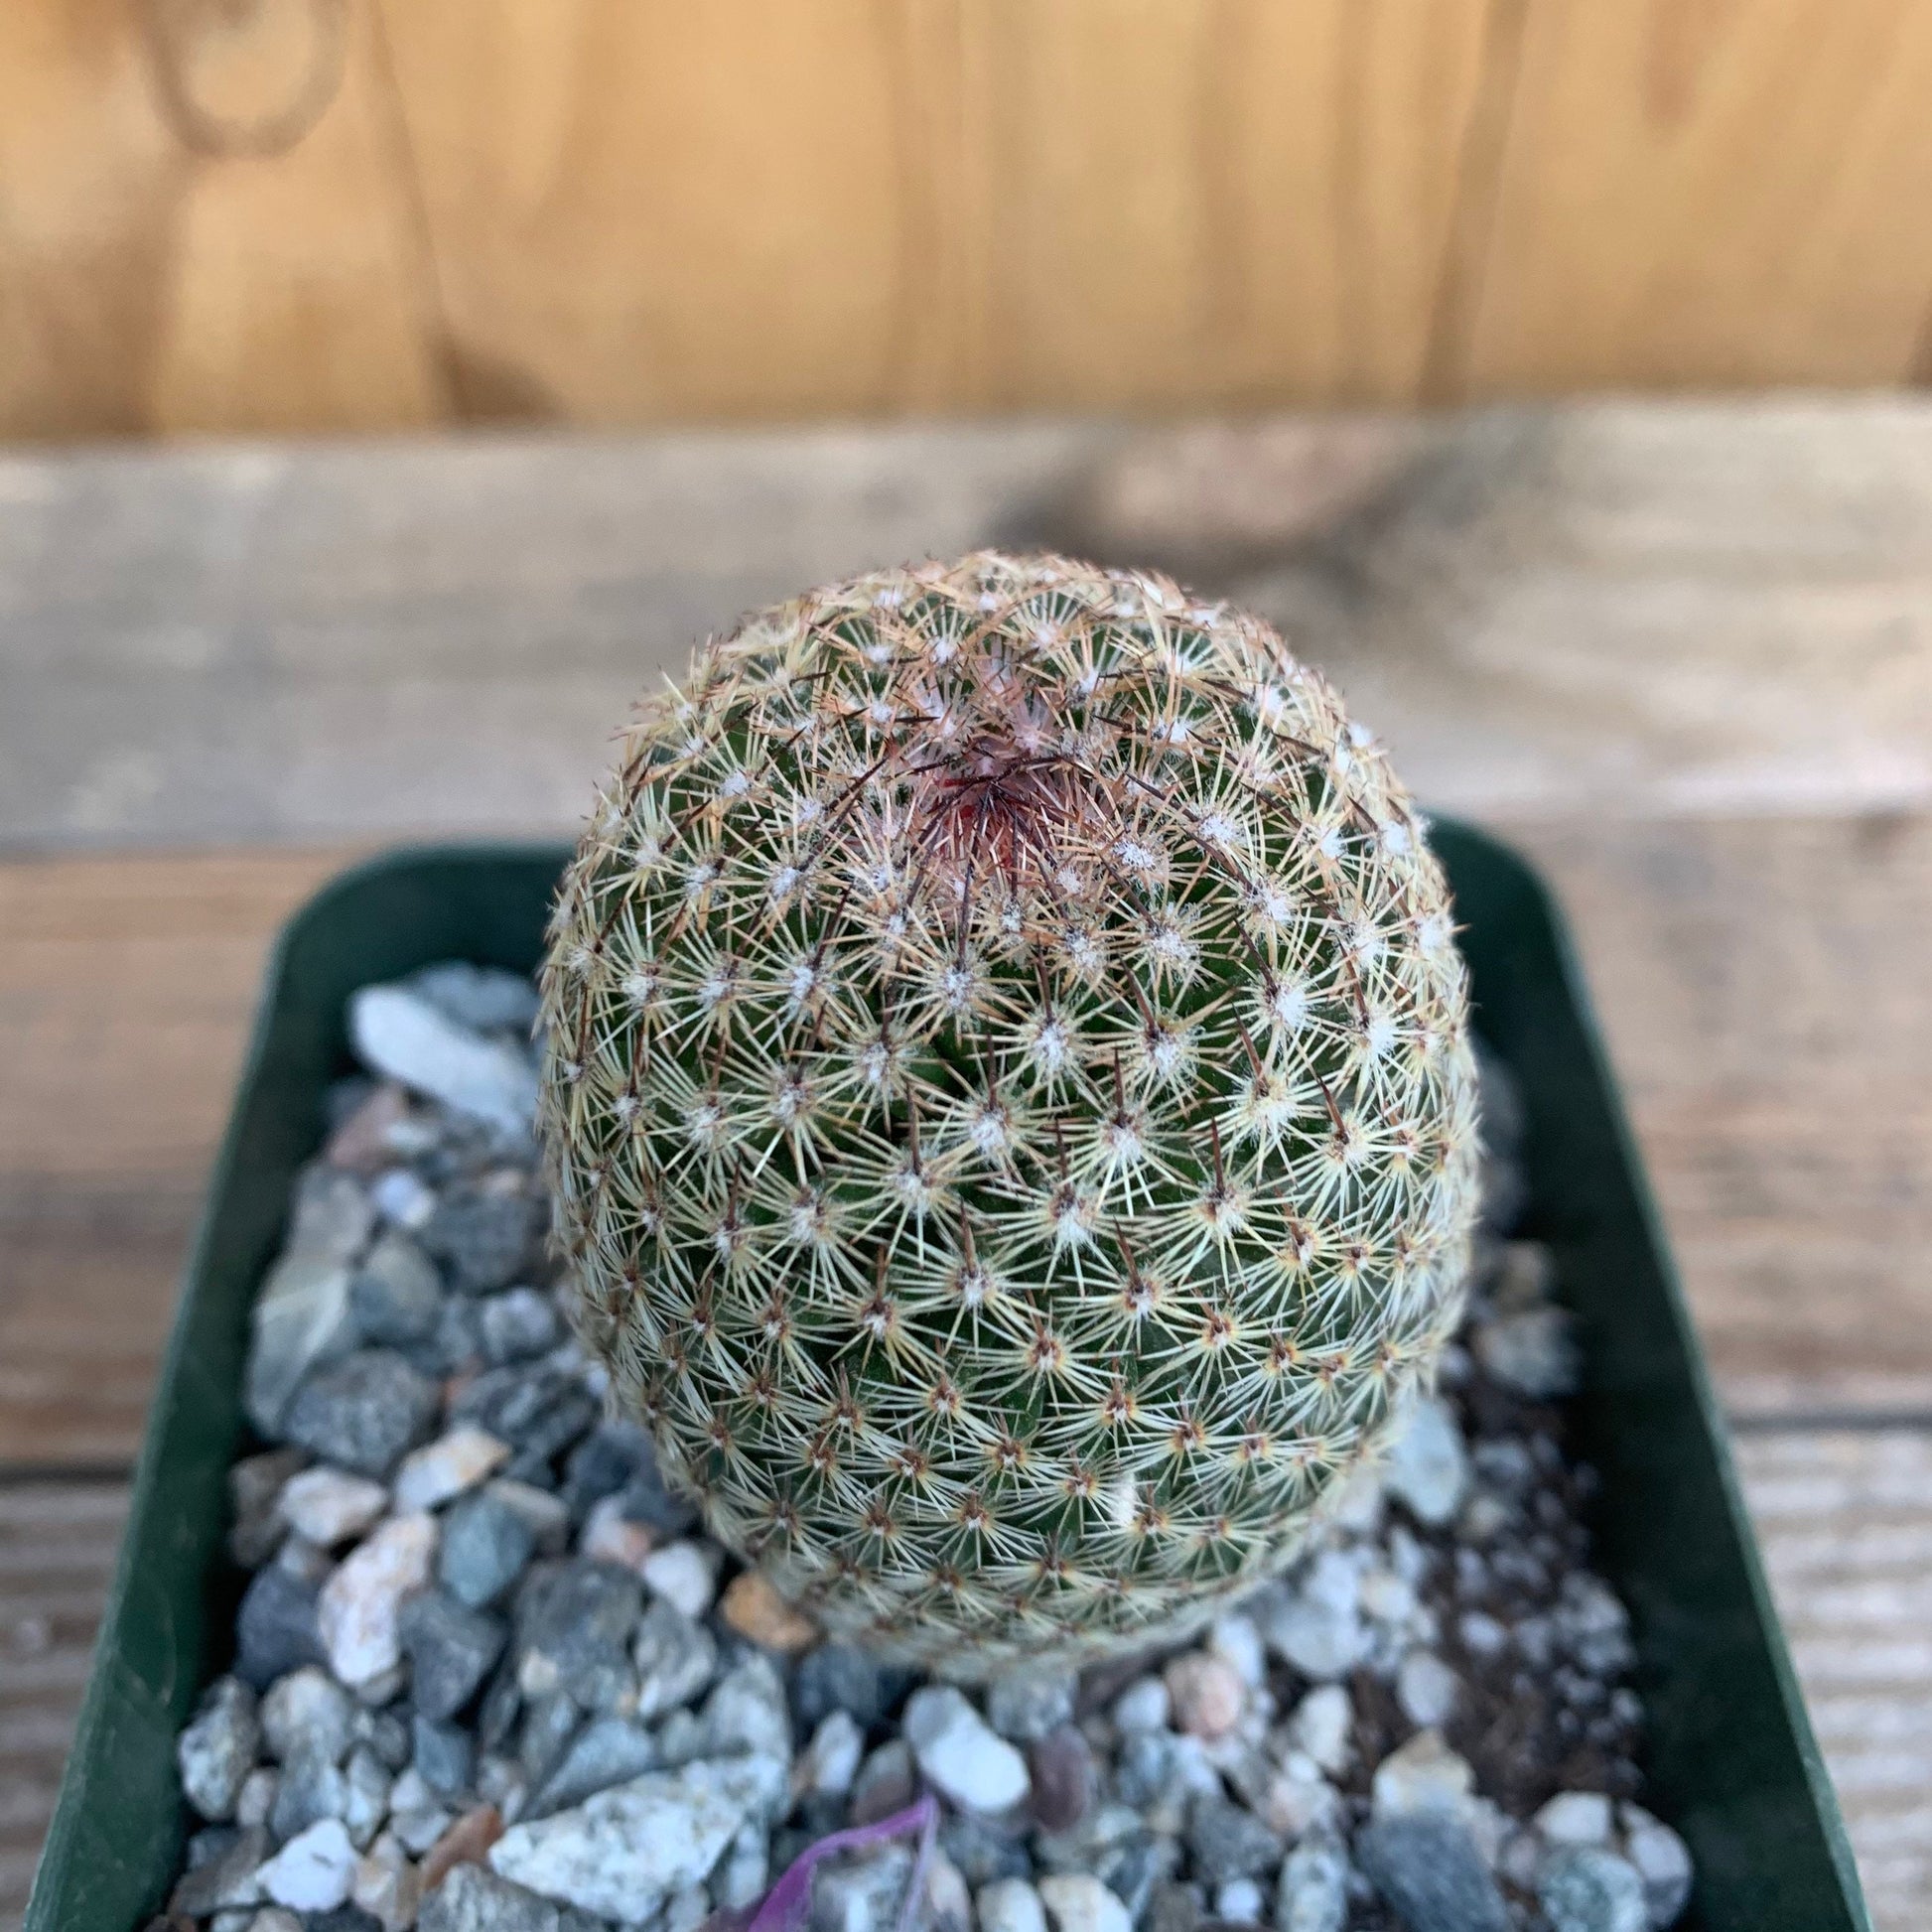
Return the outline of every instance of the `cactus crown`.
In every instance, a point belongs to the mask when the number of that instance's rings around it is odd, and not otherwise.
[[[560,896],[544,984],[549,1042],[542,1115],[582,1331],[720,1536],[833,1627],[970,1676],[1022,1655],[1095,1656],[1179,1632],[1276,1568],[1451,1329],[1474,1198],[1475,1130],[1463,981],[1442,875],[1382,754],[1262,621],[1192,602],[1164,578],[992,554],[836,585],[758,616],[701,653],[686,687],[642,709]]]

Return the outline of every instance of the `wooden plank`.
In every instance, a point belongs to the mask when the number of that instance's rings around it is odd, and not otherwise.
[[[1932,1921],[1932,1433],[1899,1430],[1856,1433],[1770,1432],[1745,1435],[1735,1444],[1739,1468],[1812,1720],[1839,1795],[1877,1932],[1915,1932]]]
[[[408,426],[444,415],[434,317],[424,314],[423,260],[369,0],[269,0],[239,9],[208,0],[149,0],[125,7],[94,0],[38,0],[0,12],[0,436],[74,436],[105,432]]]
[[[1591,386],[1893,383],[1916,376],[1932,288],[1932,233],[1918,213],[1932,199],[1932,122],[1923,109],[1932,78],[1932,10],[1918,0],[1749,0],[1749,4],[1635,6],[1529,0],[1517,81],[1456,394],[1519,394]]]
[[[10,1932],[20,1924],[42,1839],[53,1809],[126,1510],[127,1492],[124,1483],[0,1483],[0,1927]]]

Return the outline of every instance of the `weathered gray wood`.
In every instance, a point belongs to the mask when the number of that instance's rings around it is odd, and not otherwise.
[[[1445,807],[1488,813],[1892,809],[1932,796],[1932,405],[1902,399],[1754,405],[1587,404],[1434,421],[1289,419],[1236,429],[1031,425],[21,455],[0,462],[0,842],[200,843],[567,826],[580,813],[607,735],[634,695],[745,607],[854,567],[994,541],[1054,540],[1119,561],[1154,561],[1273,614],[1395,746],[1419,789]]]

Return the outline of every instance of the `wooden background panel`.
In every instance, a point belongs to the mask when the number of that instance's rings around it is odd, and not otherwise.
[[[1894,383],[1931,373],[1932,0],[18,0],[0,13],[0,435],[353,428],[513,420],[598,424],[948,411],[1413,401],[1607,384]]]
[[[1604,385],[1850,383],[1902,379],[1917,371],[1932,284],[1932,8],[1922,0],[1529,0],[1468,341],[1446,349],[1462,393],[1492,394]]]

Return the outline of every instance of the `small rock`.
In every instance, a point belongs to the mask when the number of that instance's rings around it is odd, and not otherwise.
[[[500,1875],[540,1893],[600,1915],[634,1922],[646,1919],[674,1892],[704,1879],[761,1798],[761,1787],[747,1766],[699,1762],[670,1773],[649,1773],[549,1818],[513,1825],[490,1850],[489,1864]]]
[[[895,1738],[872,1752],[862,1764],[853,1784],[849,1808],[850,1818],[854,1826],[875,1823],[911,1805],[916,1789],[911,1751],[902,1739]]]
[[[809,1733],[830,1711],[847,1711],[863,1730],[883,1724],[892,1703],[888,1676],[874,1660],[854,1646],[836,1642],[822,1643],[799,1660],[792,1675],[791,1694],[794,1716],[801,1729]]]
[[[1237,1612],[1222,1616],[1209,1629],[1206,1649],[1235,1670],[1244,1685],[1251,1690],[1260,1688],[1265,1682],[1267,1669],[1265,1648],[1258,1629],[1251,1617]]]
[[[996,1676],[986,1688],[987,1718],[995,1731],[1017,1743],[1036,1741],[1072,1720],[1078,1685],[1076,1676],[1069,1670],[1025,1666]]]
[[[557,1904],[499,1876],[483,1864],[467,1861],[454,1864],[438,1886],[425,1892],[417,1922],[418,1932],[560,1932],[560,1915]]]
[[[373,1085],[342,1118],[331,1134],[322,1158],[331,1166],[347,1172],[367,1180],[394,1159],[391,1134],[409,1118],[410,1104],[406,1091],[392,1082]]]
[[[481,1430],[466,1424],[404,1456],[393,1483],[398,1510],[430,1510],[474,1488],[498,1469],[511,1457],[510,1446]]]
[[[1216,1887],[1213,1897],[1214,1916],[1226,1924],[1259,1923],[1263,1901],[1262,1887],[1252,1878],[1238,1878],[1225,1881]]]
[[[626,1647],[639,1615],[643,1591],[636,1576],[606,1564],[574,1560],[564,1563],[525,1595],[518,1609],[518,1681],[525,1697],[537,1698],[561,1689],[583,1710],[610,1710],[633,1684]]]
[[[1238,1725],[1247,1704],[1247,1687],[1233,1667],[1212,1653],[1195,1651],[1171,1659],[1164,1673],[1177,1728],[1189,1734],[1209,1740],[1224,1736]]]
[[[641,1573],[642,1565],[655,1546],[653,1534],[646,1526],[632,1522],[621,1515],[621,1498],[613,1495],[602,1498],[591,1507],[578,1540],[578,1553],[587,1558]]]
[[[322,1588],[317,1612],[321,1640],[337,1679],[352,1688],[368,1686],[396,1667],[402,1655],[398,1617],[403,1599],[427,1584],[436,1547],[436,1524],[427,1514],[391,1517],[350,1553]]]
[[[555,1557],[568,1547],[572,1519],[568,1505],[563,1498],[540,1486],[508,1477],[499,1477],[487,1485],[484,1493],[515,1512],[531,1532],[538,1555]]]
[[[233,1519],[228,1546],[236,1564],[245,1569],[257,1569],[273,1555],[289,1527],[280,1507],[282,1493],[289,1478],[300,1471],[308,1458],[299,1449],[285,1447],[240,1459],[229,1471],[228,1488]]]
[[[1087,1873],[1065,1873],[1041,1878],[1036,1889],[1055,1932],[1133,1932],[1131,1919],[1123,1902],[1096,1877]]]
[[[375,1919],[386,1932],[405,1932],[415,1924],[421,1893],[420,1875],[398,1839],[384,1832],[357,1863],[351,1886],[351,1902]]]
[[[389,1494],[382,1484],[323,1464],[292,1476],[281,1493],[279,1509],[291,1529],[319,1548],[328,1549],[363,1533],[386,1512]]]
[[[748,1651],[713,1688],[700,1712],[700,1743],[705,1756],[723,1760],[745,1760],[774,1803],[788,1786],[791,1750],[790,1720],[782,1681],[768,1655]]]
[[[290,1841],[318,1822],[330,1819],[345,1821],[348,1797],[346,1780],[341,1768],[322,1755],[305,1750],[298,1750],[282,1765],[269,1821],[271,1832],[278,1842]]]
[[[211,1823],[232,1819],[245,1780],[254,1766],[261,1736],[254,1691],[233,1677],[218,1678],[203,1697],[196,1716],[177,1740],[177,1758],[184,1794],[197,1812]]]
[[[1647,1932],[1650,1922],[1643,1878],[1627,1860],[1603,1848],[1569,1844],[1552,1851],[1541,1865],[1536,1892],[1553,1932]]]
[[[532,1785],[540,1785],[560,1763],[583,1719],[578,1707],[560,1690],[530,1701],[525,1709],[517,1747],[519,1760]]]
[[[791,1606],[759,1571],[743,1571],[725,1590],[719,1610],[727,1625],[750,1641],[784,1656],[796,1656],[818,1644],[821,1634],[815,1623]],[[674,1544],[643,1565],[644,1582],[657,1593],[695,1617],[703,1611],[691,1609],[653,1579],[652,1564],[692,1545]]]
[[[340,1763],[348,1750],[353,1733],[356,1707],[347,1692],[324,1670],[312,1664],[283,1676],[269,1689],[260,1706],[262,1739],[269,1757],[279,1762],[304,1754],[314,1755],[331,1764]]]
[[[1269,1613],[1263,1631],[1267,1644],[1303,1675],[1316,1682],[1334,1682],[1343,1677],[1362,1660],[1368,1637],[1359,1613],[1359,1570],[1346,1551],[1325,1548],[1316,1555],[1298,1585]]]
[[[366,1852],[387,1817],[393,1780],[389,1769],[366,1744],[353,1747],[344,1767],[345,1802],[341,1817],[357,1852]]]
[[[973,1932],[973,1905],[971,1891],[962,1873],[941,1847],[934,1847],[927,1863],[921,1919],[931,1932]]]
[[[700,1884],[693,1884],[681,1888],[671,1896],[664,1906],[658,1923],[662,1932],[697,1932],[711,1914],[711,1902],[707,1888]]]
[[[236,1616],[237,1659],[234,1673],[259,1691],[288,1672],[324,1656],[319,1628],[319,1584],[276,1564],[257,1571],[245,1591]]]
[[[535,1075],[527,1056],[516,1048],[456,1024],[426,998],[402,986],[370,986],[358,990],[349,1001],[349,1034],[356,1054],[370,1069],[513,1136],[527,1136],[534,1118],[537,1089]]]
[[[693,1618],[701,1617],[711,1605],[716,1592],[717,1560],[715,1551],[685,1540],[654,1551],[642,1564],[639,1575],[654,1596]]]
[[[796,1781],[801,1792],[822,1796],[842,1797],[850,1791],[864,1756],[865,1744],[864,1732],[848,1713],[837,1711],[828,1714],[815,1729],[797,1765]]]
[[[813,1875],[810,1925],[813,1932],[892,1932],[913,1867],[913,1854],[903,1845],[887,1844],[854,1857],[818,1865]]]
[[[649,1720],[692,1701],[708,1686],[716,1669],[718,1646],[708,1630],[666,1601],[653,1602],[638,1623],[631,1653],[637,1672],[637,1717]]]
[[[262,1891],[276,1903],[303,1913],[331,1911],[349,1897],[358,1857],[341,1820],[331,1818],[320,1821],[290,1840],[256,1874]]]
[[[1343,1932],[1348,1914],[1349,1860],[1338,1839],[1330,1833],[1314,1832],[1298,1843],[1284,1863],[1277,1887],[1274,1914],[1275,1932]]]
[[[929,1685],[915,1692],[907,1704],[900,1729],[922,1773],[945,1796],[966,1809],[988,1813],[1002,1811],[1028,1797],[1031,1782],[1025,1761],[1013,1746],[994,1732],[964,1696],[954,1687]]]
[[[391,1168],[379,1175],[371,1185],[369,1191],[371,1201],[381,1219],[392,1226],[411,1233],[419,1231],[433,1215],[437,1204],[437,1194],[411,1169]]]
[[[511,1286],[522,1271],[540,1225],[537,1207],[519,1185],[511,1188],[468,1188],[447,1194],[419,1234],[424,1250],[441,1268],[451,1289],[472,1296],[489,1295]]]
[[[1024,1835],[1025,1819],[1016,1813],[1002,1818],[988,1818],[975,1813],[943,1813],[938,1840],[947,1857],[971,1886],[982,1886],[1004,1877],[1032,1877],[1034,1866]]]
[[[203,1919],[216,1912],[255,1905],[263,1897],[257,1874],[272,1849],[268,1832],[259,1826],[238,1831],[224,1849],[207,1862],[192,1865],[177,1883],[170,1897],[170,1912],[177,1917]]]
[[[490,1804],[481,1804],[464,1813],[437,1842],[422,1862],[421,1884],[425,1892],[434,1891],[459,1863],[483,1864],[489,1849],[503,1833],[504,1823],[496,1807]]]
[[[1469,1764],[1450,1749],[1438,1731],[1424,1728],[1379,1764],[1372,1779],[1372,1809],[1378,1818],[1428,1811],[1459,1816],[1464,1813],[1474,1780]]]
[[[404,1348],[429,1340],[436,1333],[445,1299],[439,1275],[419,1244],[407,1234],[392,1228],[377,1241],[349,1281],[349,1302],[360,1336],[367,1343]]]
[[[499,1485],[492,1484],[483,1493],[463,1496],[444,1517],[438,1565],[439,1582],[452,1595],[472,1609],[482,1609],[497,1600],[526,1567],[537,1541],[527,1517],[503,1498]]]
[[[449,1828],[452,1818],[435,1793],[412,1764],[397,1777],[392,1788],[390,1828],[399,1842],[413,1855],[420,1856],[431,1850]]]
[[[1200,1886],[1167,1881],[1156,1884],[1152,1889],[1140,1923],[1141,1932],[1195,1932],[1204,1917],[1204,1901]]]
[[[352,1262],[367,1244],[374,1225],[374,1213],[366,1191],[356,1177],[324,1165],[311,1165],[302,1172],[296,1182],[289,1229],[282,1248],[283,1259],[310,1259],[336,1264]]]
[[[1415,1648],[1406,1655],[1398,1671],[1396,1693],[1399,1706],[1412,1723],[1422,1727],[1439,1727],[1448,1723],[1455,1710],[1462,1690],[1456,1673],[1430,1651]]]
[[[294,1396],[306,1377],[322,1366],[345,1356],[356,1344],[356,1326],[350,1301],[351,1272],[345,1262],[291,1254],[276,1263],[263,1284],[252,1311],[250,1348],[244,1376],[243,1405],[250,1420],[264,1436],[280,1436]]]
[[[1470,1481],[1469,1460],[1453,1409],[1440,1397],[1425,1397],[1415,1401],[1388,1446],[1382,1478],[1386,1490],[1406,1505],[1423,1524],[1440,1528],[1452,1521],[1461,1505]]]
[[[484,1355],[493,1365],[501,1365],[545,1354],[563,1338],[563,1327],[554,1303],[549,1297],[530,1287],[517,1287],[489,1297],[481,1305],[480,1321]]]
[[[1306,1694],[1290,1720],[1290,1733],[1295,1745],[1324,1772],[1337,1776],[1347,1768],[1352,1755],[1351,1734],[1355,1718],[1349,1692],[1339,1685],[1321,1685]]]
[[[1650,1925],[1660,1932],[1674,1924],[1687,1905],[1694,1878],[1693,1863],[1684,1842],[1676,1832],[1638,1806],[1626,1803],[1618,1809],[1625,1836],[1624,1854],[1642,1877]]]
[[[1357,1861],[1379,1894],[1412,1932],[1510,1932],[1510,1919],[1501,1895],[1465,1825],[1443,1812],[1427,1810],[1374,1818],[1357,1840]]]
[[[1100,1863],[1095,1874],[1120,1898],[1138,1924],[1143,1920],[1156,1887],[1173,1877],[1181,1863],[1181,1849],[1175,1838],[1137,1832]]]
[[[1580,1384],[1581,1360],[1567,1311],[1554,1306],[1532,1307],[1477,1322],[1473,1332],[1473,1352],[1484,1369],[1499,1382],[1534,1401],[1551,1401],[1574,1393]]]
[[[598,1404],[575,1369],[549,1359],[487,1370],[469,1383],[451,1406],[452,1421],[472,1424],[513,1446],[518,1452],[509,1474],[527,1480],[540,1468],[547,1483],[549,1461],[572,1444],[597,1420]]]
[[[239,1827],[247,1828],[266,1825],[272,1813],[279,1782],[277,1771],[265,1766],[259,1766],[249,1772],[240,1789],[234,1809],[234,1821]]]
[[[718,1905],[729,1911],[745,1911],[757,1906],[765,1894],[770,1881],[770,1863],[766,1833],[761,1823],[754,1817],[741,1827],[713,1880]]]
[[[1080,1730],[1068,1722],[1030,1745],[1026,1759],[1032,1786],[1032,1811],[1040,1828],[1049,1834],[1073,1830],[1089,1812],[1094,1800],[1097,1780],[1092,1751]]]
[[[508,1631],[498,1618],[468,1607],[448,1592],[430,1587],[411,1597],[402,1607],[399,1621],[400,1641],[410,1663],[412,1695],[418,1712],[441,1721],[455,1717],[471,1700],[503,1650]]]
[[[505,1032],[521,1036],[529,1035],[539,1010],[535,985],[528,976],[463,961],[452,961],[421,968],[402,983],[413,993],[427,1001],[456,1025],[481,1033]]]
[[[1143,1677],[1128,1685],[1116,1699],[1112,1711],[1113,1724],[1122,1734],[1158,1731],[1167,1727],[1172,1711],[1172,1702],[1166,1682],[1157,1677]]]
[[[473,1733],[462,1725],[436,1721],[419,1713],[412,1719],[412,1768],[425,1785],[444,1799],[457,1799],[469,1796],[475,1784],[476,1740]]]
[[[976,1904],[980,1918],[980,1932],[1047,1932],[1047,1910],[1039,1901],[1039,1893],[1023,1878],[996,1878],[988,1885],[982,1885]]]
[[[657,1743],[642,1724],[617,1716],[593,1719],[576,1732],[557,1764],[532,1793],[520,1816],[524,1819],[538,1819],[580,1803],[597,1792],[627,1781],[657,1765]]]
[[[1590,1846],[1607,1847],[1611,1843],[1613,1822],[1610,1799],[1600,1793],[1580,1791],[1558,1793],[1537,1812],[1533,1821],[1534,1828],[1549,1846]]]
[[[1205,1794],[1196,1799],[1188,1816],[1187,1843],[1193,1857],[1196,1876],[1213,1885],[1234,1878],[1255,1876],[1274,1869],[1282,1858],[1283,1842],[1250,1812],[1219,1797]]]
[[[306,1379],[291,1403],[281,1433],[325,1460],[369,1477],[386,1478],[404,1452],[428,1433],[438,1406],[437,1389],[390,1349],[363,1349]]]

